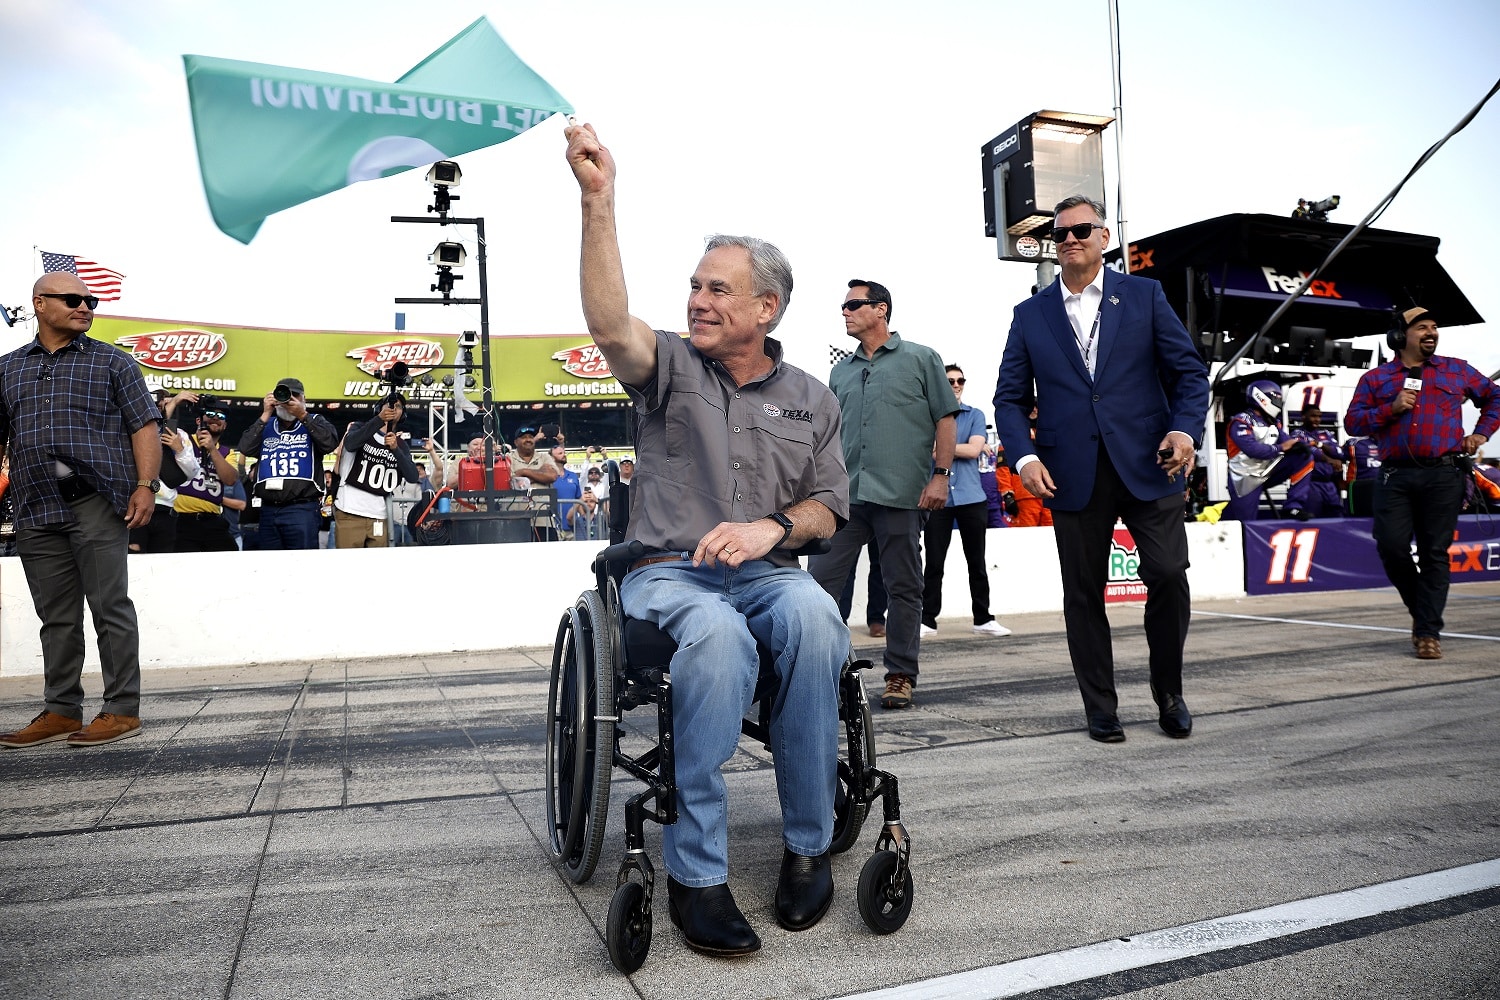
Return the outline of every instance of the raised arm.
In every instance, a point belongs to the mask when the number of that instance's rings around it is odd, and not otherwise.
[[[656,371],[656,338],[649,325],[630,315],[615,222],[614,188],[616,169],[610,152],[600,143],[591,125],[570,126],[563,132],[568,141],[567,157],[582,194],[582,226],[580,280],[583,313],[592,339],[608,360],[612,373],[624,384],[642,388],[654,379]]]

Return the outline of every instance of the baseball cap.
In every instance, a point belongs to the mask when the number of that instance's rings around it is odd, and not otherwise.
[[[1416,306],[1404,311],[1402,315],[1402,330],[1407,329],[1420,320],[1426,318],[1435,318],[1428,309],[1418,306]]]
[[[635,464],[633,459],[625,458],[620,461],[619,465],[629,465],[633,466]]]
[[[288,377],[279,380],[276,385],[280,387],[284,386],[290,390],[294,395],[305,395],[305,391],[303,383],[298,378]]]
[[[513,435],[513,439],[528,435],[534,435],[538,432],[536,427],[527,425],[517,428]]]

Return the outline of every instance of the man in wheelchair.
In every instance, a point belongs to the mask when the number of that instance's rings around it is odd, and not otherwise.
[[[800,567],[791,550],[836,532],[848,515],[848,483],[842,456],[839,403],[824,384],[782,361],[781,345],[768,337],[785,312],[792,289],[791,269],[779,249],[749,237],[712,236],[691,280],[687,307],[690,338],[655,330],[630,314],[614,221],[615,163],[589,124],[566,129],[568,159],[582,192],[581,293],[590,335],[634,403],[636,451],[643,463],[632,481],[629,535],[650,553],[631,565],[619,592],[627,616],[654,624],[678,645],[671,667],[679,820],[662,828],[671,917],[694,950],[720,956],[749,954],[761,945],[728,889],[727,802],[721,767],[733,753],[758,680],[757,641],[774,652],[777,687],[770,696],[770,740],[783,819],[784,857],[774,899],[778,923],[792,931],[812,927],[828,909],[833,891],[830,858],[839,739],[839,679],[851,642],[833,600]]]

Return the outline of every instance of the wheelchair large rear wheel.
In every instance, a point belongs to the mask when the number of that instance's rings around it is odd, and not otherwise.
[[[846,756],[838,762],[838,773],[835,794],[835,814],[830,851],[835,854],[846,853],[857,841],[869,808],[869,803],[855,786],[855,776]],[[869,706],[861,679],[856,708],[861,718],[860,737],[863,748],[863,759],[865,771],[874,768],[876,759],[873,725]],[[845,728],[845,741],[849,741],[851,730],[846,721]],[[840,713],[842,720],[850,706],[843,704]]]
[[[591,878],[602,850],[608,806],[615,731],[614,678],[611,643],[602,599],[596,591],[586,591],[561,620],[556,638],[549,689],[546,770],[546,796],[550,854],[572,882],[581,884]]]

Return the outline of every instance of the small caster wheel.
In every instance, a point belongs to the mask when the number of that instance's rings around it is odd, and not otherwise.
[[[644,962],[650,947],[652,935],[652,917],[646,907],[646,892],[640,883],[632,881],[623,884],[614,892],[608,914],[606,932],[609,955],[612,962],[619,971],[628,975],[639,969]]]
[[[909,868],[905,871],[900,883],[896,884],[895,874],[899,865],[896,852],[884,850],[875,853],[863,867],[858,884],[857,899],[861,917],[869,928],[877,934],[888,934],[900,929],[908,919],[913,899],[913,883]]]

